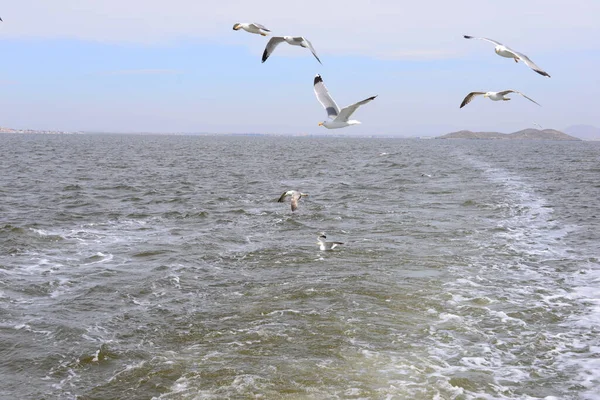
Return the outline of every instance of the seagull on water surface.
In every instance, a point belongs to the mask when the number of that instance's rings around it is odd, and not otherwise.
[[[345,244],[341,242],[338,242],[326,241],[326,235],[322,234],[318,237],[318,242],[316,243],[320,246],[320,250],[324,251],[328,251],[332,250],[339,245]]]
[[[532,99],[520,92],[515,90],[504,90],[506,91],[494,92],[472,92],[467,95],[464,99],[460,106],[461,109],[470,102],[475,96],[482,95],[494,101],[501,101],[499,100],[507,101],[512,99],[504,97],[508,94],[513,93],[521,94],[520,95],[533,102],[539,106],[539,104]]]
[[[308,194],[298,191],[294,190],[290,190],[283,193],[278,200],[278,202],[284,202],[284,201],[287,196],[291,196],[291,210],[294,211],[297,209],[298,205],[298,201],[303,197],[309,196]]]
[[[360,124],[362,122],[355,120],[349,120],[352,114],[361,106],[375,99],[378,96],[373,96],[341,109],[341,111],[330,95],[320,75],[317,74],[314,79],[314,91],[318,100],[326,110],[328,117],[332,120],[320,122],[318,125],[330,129],[336,129],[346,127],[352,125]]]
[[[262,58],[263,64],[273,52],[280,43],[285,42],[289,44],[294,46],[298,46],[309,49],[317,60],[322,64],[315,51],[311,43],[307,39],[303,37],[281,36],[275,36],[270,39],[265,48]]]
[[[506,46],[494,40],[486,38],[463,35],[465,39],[477,39],[487,41],[493,43],[495,46],[495,52],[500,56],[507,58],[513,58],[515,62],[522,61],[530,68],[534,71],[541,75],[545,76],[550,77],[550,75],[539,67],[530,59],[525,55],[513,50]]]
[[[259,34],[263,36],[267,36],[270,31],[269,29],[262,25],[257,23],[237,23],[233,25],[233,30],[238,30],[242,29],[250,33]]]

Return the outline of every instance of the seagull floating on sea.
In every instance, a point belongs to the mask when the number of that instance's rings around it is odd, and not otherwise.
[[[262,57],[263,64],[273,52],[280,43],[285,42],[291,45],[298,46],[309,49],[317,60],[322,64],[315,51],[312,45],[308,40],[303,37],[281,36],[276,36],[271,38],[267,44]]]
[[[341,242],[338,242],[326,241],[326,236],[322,233],[318,238],[318,242],[316,243],[320,246],[320,250],[324,251],[328,251],[332,250],[339,245],[345,244]]]
[[[284,202],[284,201],[287,196],[291,196],[291,210],[294,211],[297,209],[298,205],[298,201],[303,197],[309,196],[308,194],[298,191],[294,190],[290,190],[283,193],[278,200],[278,202]]]
[[[375,99],[378,96],[373,96],[344,108],[340,110],[335,102],[330,95],[320,75],[318,73],[314,79],[314,91],[318,100],[322,104],[326,111],[328,116],[333,121],[324,121],[319,123],[318,125],[330,129],[336,129],[346,127],[352,125],[359,124],[362,122],[355,120],[349,120],[352,114],[361,106]]]
[[[520,95],[533,102],[539,106],[539,103],[528,97],[522,93],[518,91],[514,90],[504,90],[506,91],[494,92],[472,92],[467,95],[464,99],[460,106],[461,109],[470,102],[475,96],[482,95],[494,101],[501,101],[499,100],[507,101],[512,99],[504,97],[508,94],[513,93],[521,94]]]
[[[237,23],[233,25],[233,30],[238,30],[242,29],[250,33],[259,34],[263,36],[267,36],[270,31],[270,30],[263,26],[263,25],[256,23]]]

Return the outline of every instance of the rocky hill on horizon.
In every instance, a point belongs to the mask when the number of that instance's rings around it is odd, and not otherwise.
[[[463,130],[446,134],[441,136],[436,137],[436,139],[469,139],[492,140],[548,140],[571,141],[580,141],[581,139],[553,129],[548,129],[540,130],[530,128],[507,134],[496,132],[474,132],[467,130]]]

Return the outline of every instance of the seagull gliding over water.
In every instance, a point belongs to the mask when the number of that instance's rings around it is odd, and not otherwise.
[[[494,101],[507,101],[512,99],[504,97],[508,94],[513,93],[521,94],[520,95],[540,106],[537,102],[518,91],[514,90],[504,90],[506,91],[494,92],[472,92],[467,95],[464,99],[460,106],[461,109],[470,102],[475,96],[482,95]]]
[[[263,36],[267,36],[270,31],[270,30],[263,26],[263,25],[256,23],[237,23],[233,25],[233,30],[238,30],[242,29],[250,33],[259,34]]]
[[[340,109],[330,95],[320,75],[318,73],[314,79],[314,91],[318,100],[326,110],[327,114],[331,121],[324,121],[319,123],[318,125],[330,129],[336,129],[346,127],[352,125],[360,124],[362,122],[355,120],[349,120],[352,114],[361,106],[375,99],[378,96],[373,96],[344,108]]]
[[[298,201],[303,197],[309,196],[308,194],[304,193],[294,190],[290,190],[283,193],[278,200],[278,202],[284,202],[284,201],[287,196],[291,196],[291,210],[294,211],[297,209],[298,205]]]
[[[494,40],[486,38],[463,35],[467,39],[477,39],[487,41],[493,43],[495,46],[495,52],[500,56],[507,58],[513,58],[517,63],[521,60],[530,68],[539,74],[545,76],[550,77],[550,75],[539,67],[530,59],[525,55],[521,53],[515,51]]]
[[[274,36],[268,42],[262,56],[262,62],[264,63],[273,52],[280,43],[285,42],[291,45],[298,46],[309,49],[317,60],[321,63],[312,45],[308,40],[303,37],[281,36]]]

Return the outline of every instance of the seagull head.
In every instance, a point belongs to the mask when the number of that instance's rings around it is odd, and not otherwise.
[[[324,122],[320,122],[319,121],[318,126],[321,126],[328,127],[326,126],[327,122],[328,121],[322,121]]]
[[[493,92],[487,92],[482,96],[486,97],[490,97],[492,93]]]
[[[234,23],[233,30],[237,30],[236,31],[240,29],[241,28],[241,24],[240,23],[236,23],[235,25]]]

